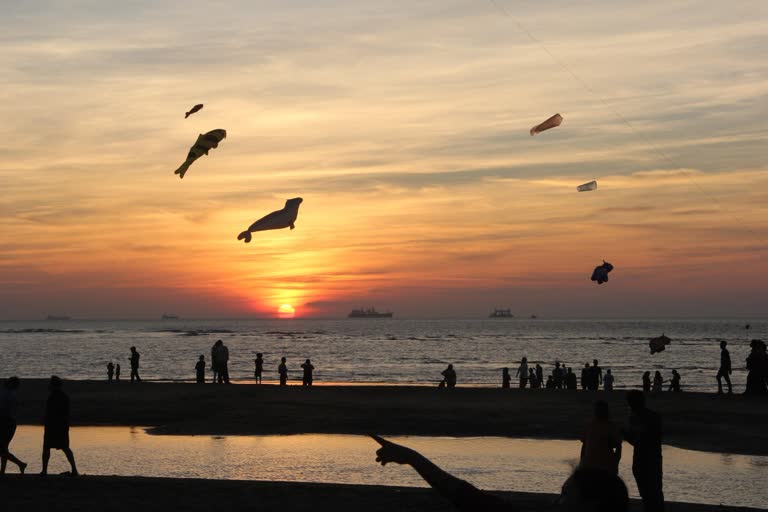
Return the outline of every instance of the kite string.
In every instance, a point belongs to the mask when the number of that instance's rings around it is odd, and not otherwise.
[[[612,106],[585,81],[568,66],[554,55],[544,44],[521,23],[501,4],[496,0],[489,0],[497,9],[514,22],[518,29],[525,34],[559,66],[580,84],[584,89],[601,102],[606,109],[633,131],[646,145],[651,147],[658,156],[680,172],[699,189],[699,191],[722,210],[727,211],[722,205],[721,201],[705,190],[692,175],[658,147],[642,132],[634,127],[630,121]],[[761,239],[763,238],[747,226],[738,214],[728,212],[737,222],[749,232]]]

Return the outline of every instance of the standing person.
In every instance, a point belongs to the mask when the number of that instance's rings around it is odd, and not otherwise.
[[[553,384],[555,389],[562,389],[564,376],[559,362],[555,362],[555,368],[552,375],[553,377]]]
[[[650,392],[651,390],[651,384],[650,371],[645,371],[642,377],[642,388],[644,392]]]
[[[228,367],[229,351],[227,346],[223,344],[223,340],[218,340],[217,343],[219,345],[218,354],[218,382],[220,383],[231,384],[229,377]]]
[[[7,463],[9,460],[18,466],[20,473],[24,474],[27,464],[23,462],[15,456],[9,450],[9,446],[15,434],[17,426],[16,419],[16,415],[18,408],[18,389],[20,385],[20,380],[14,376],[7,379],[4,383],[3,388],[0,392],[0,474],[5,474]]]
[[[618,467],[622,451],[621,447],[622,441],[619,429],[612,420],[608,403],[599,399],[595,404],[593,418],[581,436],[582,444],[579,467],[607,471],[615,475],[618,475]]]
[[[768,394],[767,382],[768,374],[768,357],[766,354],[766,345],[762,340],[754,339],[750,343],[751,351],[746,361],[748,373],[745,394],[756,395],[763,395]]]
[[[652,390],[654,393],[663,391],[662,390],[662,386],[664,381],[660,372],[656,371],[654,375]]]
[[[677,370],[673,368],[672,373],[672,377],[668,391],[680,392],[681,390],[680,385],[681,377]]]
[[[216,384],[219,379],[219,368],[218,364],[219,356],[219,348],[221,344],[221,340],[217,340],[214,344],[211,349],[211,363],[212,379],[212,383]]]
[[[627,391],[626,399],[631,411],[628,427],[623,430],[624,438],[634,447],[632,471],[646,512],[664,512],[662,443],[662,424],[660,416],[646,407],[645,402],[645,397],[640,391]]]
[[[114,365],[112,361],[109,361],[107,365],[107,372],[108,382],[112,382],[113,381],[114,371]]]
[[[601,368],[598,363],[598,359],[593,359],[593,365],[592,370],[594,375],[593,377],[594,381],[593,388],[595,390],[599,390],[599,386],[603,384],[603,373]]]
[[[520,388],[522,389],[526,388],[528,381],[529,374],[528,370],[527,357],[523,357],[520,365],[515,376],[519,376],[519,380]]]
[[[541,387],[544,383],[544,379],[543,368],[537,363],[535,367],[536,373],[536,377]]]
[[[121,367],[119,363],[118,362],[115,366],[115,381],[118,382],[120,381]]]
[[[314,367],[309,359],[305,359],[307,360],[301,366],[303,370],[303,374],[302,385],[306,387],[312,386],[313,382],[313,373]]]
[[[724,379],[728,387],[728,393],[732,395],[732,386],[730,378],[730,374],[732,373],[732,368],[730,354],[726,347],[728,342],[723,339],[720,343],[721,354],[720,355],[720,366],[716,378],[718,385],[718,394],[723,394],[722,379]]]
[[[196,374],[196,384],[205,384],[205,360],[204,355],[200,355],[198,361],[195,366]]]
[[[457,376],[452,364],[449,364],[447,368],[441,373],[443,375],[445,384],[448,388],[455,388],[457,381]]]
[[[255,366],[254,371],[254,376],[256,383],[260,384],[262,383],[263,365],[263,357],[262,353],[257,353],[254,362]]]
[[[511,377],[509,373],[509,368],[505,366],[502,370],[502,388],[505,389],[509,389],[510,387]]]
[[[286,358],[282,356],[278,371],[280,383],[280,386],[287,386],[288,371],[286,363]]]
[[[586,390],[588,389],[590,373],[589,368],[590,368],[589,363],[585,363],[584,367],[581,371],[581,386],[582,390]]]
[[[529,369],[529,375],[530,385],[532,389],[538,389],[540,388],[542,383],[538,380],[537,374],[535,372],[533,368]]]
[[[70,407],[69,397],[62,390],[63,384],[61,379],[56,376],[51,376],[49,384],[50,393],[46,403],[44,423],[44,436],[42,458],[42,470],[41,475],[46,476],[47,472],[51,449],[58,449],[63,451],[71,467],[70,476],[77,476],[78,474],[74,457],[69,445]]]
[[[566,388],[569,390],[577,390],[578,386],[576,374],[572,372],[572,367],[568,367],[566,374]]]
[[[131,372],[130,377],[131,382],[137,381],[138,382],[142,382],[138,372],[140,364],[140,355],[137,350],[135,346],[130,347],[131,354],[130,359]]]
[[[604,390],[607,391],[613,391],[614,377],[612,374],[610,369],[607,369],[603,380],[604,386]]]

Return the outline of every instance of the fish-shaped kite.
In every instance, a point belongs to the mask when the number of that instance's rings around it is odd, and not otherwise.
[[[597,189],[597,183],[596,181],[592,181],[581,185],[577,187],[577,191],[582,192],[588,191],[592,191]]]
[[[191,115],[201,110],[204,106],[203,104],[198,104],[194,106],[189,110],[189,111],[185,113],[185,119],[189,117]]]
[[[662,334],[662,336],[653,338],[649,341],[650,353],[653,354],[664,351],[667,345],[671,344],[671,339]]]
[[[603,264],[598,266],[595,268],[591,277],[591,281],[597,281],[598,284],[601,284],[609,280],[608,275],[613,269],[613,265],[603,260]]]
[[[530,135],[532,136],[538,133],[560,126],[563,120],[562,116],[558,113],[549,118],[543,122],[535,126],[530,129]]]
[[[196,142],[191,148],[185,161],[173,174],[179,174],[182,179],[189,168],[200,156],[207,155],[210,149],[217,148],[219,143],[227,136],[225,129],[215,129],[204,134],[200,134]]]
[[[271,213],[254,222],[247,230],[240,233],[237,238],[239,240],[244,240],[245,243],[249,243],[252,238],[251,233],[259,231],[282,229],[289,227],[292,231],[295,227],[294,224],[297,218],[299,206],[303,202],[302,198],[298,197],[287,200],[283,209]]]

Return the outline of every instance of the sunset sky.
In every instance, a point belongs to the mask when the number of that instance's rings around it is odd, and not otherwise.
[[[549,316],[765,316],[768,280],[768,1],[600,1],[436,0],[124,1],[50,1],[7,2],[0,28],[0,319],[34,319],[57,313],[83,318],[156,318],[163,312],[202,318],[276,316],[280,305],[291,304],[299,317],[337,317],[362,304],[395,311],[396,317],[483,316],[495,307],[510,307],[515,314]],[[237,233],[293,196],[304,198],[295,229],[256,233],[248,246],[236,240]],[[183,181],[173,174],[198,135],[216,128],[227,129],[228,138],[192,166]],[[528,129],[558,111],[565,119],[560,127],[531,138]],[[603,258],[616,265],[608,283],[598,287],[588,277]],[[575,186],[596,178],[598,191],[577,194]],[[201,102],[206,108],[185,120],[184,111]]]

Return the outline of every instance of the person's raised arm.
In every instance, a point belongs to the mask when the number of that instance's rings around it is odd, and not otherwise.
[[[391,442],[372,434],[371,437],[381,446],[376,453],[376,461],[385,466],[388,462],[412,466],[428,484],[446,498],[460,511],[510,511],[514,510],[504,500],[480,490],[469,483],[448,473],[414,450]]]

